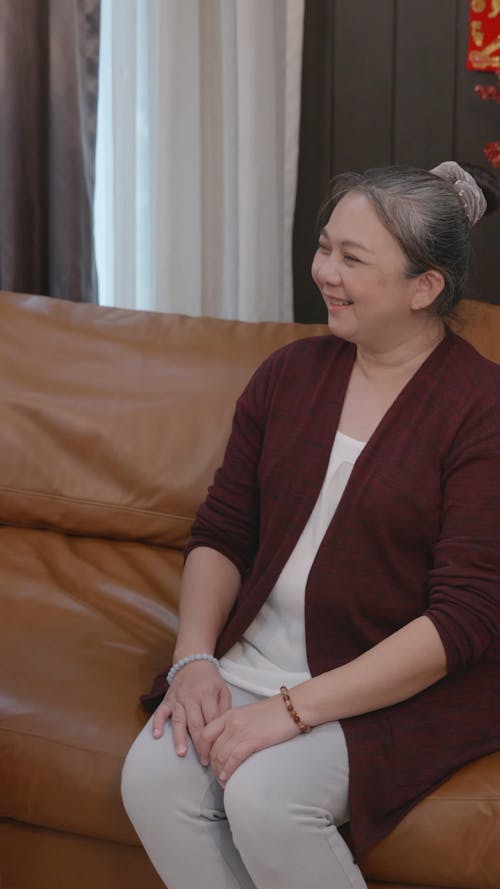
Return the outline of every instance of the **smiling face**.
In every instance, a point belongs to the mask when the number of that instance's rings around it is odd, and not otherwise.
[[[421,280],[407,276],[407,260],[399,244],[381,222],[370,200],[361,192],[351,191],[346,194],[335,207],[326,227],[322,230],[312,267],[312,276],[322,295],[328,310],[328,324],[333,334],[352,342],[374,348],[390,348],[407,338],[422,314],[417,309],[427,308],[421,304]]]

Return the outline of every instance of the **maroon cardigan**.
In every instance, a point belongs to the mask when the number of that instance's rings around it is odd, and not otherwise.
[[[436,626],[447,653],[448,676],[404,703],[342,721],[349,753],[351,834],[358,859],[395,826],[414,804],[461,765],[499,748],[500,650],[499,642],[500,514],[500,368],[482,357],[461,338],[449,332],[419,369],[384,416],[356,462],[345,491],[312,565],[305,594],[306,644],[311,675],[318,675],[353,659],[419,615],[426,614]],[[355,346],[329,335],[299,341],[278,350],[260,366],[238,401],[232,431],[223,463],[196,518],[186,553],[203,544],[222,552],[238,567],[243,581],[237,602],[217,643],[216,654],[220,657],[243,635],[269,594],[294,547],[319,495],[355,356]]]

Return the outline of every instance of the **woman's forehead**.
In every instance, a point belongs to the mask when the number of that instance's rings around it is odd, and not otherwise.
[[[379,217],[372,202],[368,196],[359,191],[351,191],[342,197],[334,208],[323,231],[325,236],[330,242],[343,248],[358,250],[361,258],[365,257],[367,262],[377,260],[406,265],[407,258],[399,242],[385,226]]]
[[[352,191],[345,194],[334,208],[324,229],[326,236],[333,240],[352,244],[356,243],[365,249],[373,252],[380,249],[401,249],[397,241],[384,225],[378,215],[369,197],[359,191]]]

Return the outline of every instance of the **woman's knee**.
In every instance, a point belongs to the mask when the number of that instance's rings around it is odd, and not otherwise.
[[[263,758],[256,754],[240,766],[227,782],[224,793],[224,807],[236,846],[240,848],[254,842],[260,847],[268,841],[272,844],[280,839],[279,834],[286,829],[286,812],[288,805],[279,781],[271,786],[266,768],[261,768]]]
[[[217,795],[222,809],[221,791],[210,771],[201,766],[191,743],[185,757],[179,757],[174,750],[170,723],[167,723],[163,737],[157,739],[153,738],[150,725],[145,727],[128,752],[122,771],[121,789],[124,806],[131,820],[137,828],[137,824],[153,815],[174,821],[185,816],[198,818],[204,807],[217,809]],[[216,785],[215,793],[212,785]]]
[[[144,795],[150,782],[151,757],[148,756],[147,746],[142,741],[142,732],[129,749],[123,765],[121,776],[121,794],[123,803],[127,812],[131,817],[138,802]]]
[[[256,840],[261,847],[290,839],[299,825],[315,829],[343,823],[346,819],[345,813],[347,798],[347,775],[337,775],[328,758],[320,757],[321,751],[314,750],[318,755],[312,763],[304,755],[303,760],[299,758],[300,748],[297,742],[293,748],[286,745],[279,745],[260,751],[241,764],[228,781],[224,792],[224,807],[237,845]]]
[[[155,804],[156,799],[165,794],[165,805],[175,797],[175,784],[179,781],[178,772],[179,761],[175,754],[171,740],[169,726],[166,727],[164,736],[159,739],[153,739],[150,721],[136,739],[128,752],[123,766],[121,780],[121,788],[122,798],[126,811],[130,814],[139,806],[143,808],[148,805],[148,800]],[[169,793],[164,793],[168,787]]]

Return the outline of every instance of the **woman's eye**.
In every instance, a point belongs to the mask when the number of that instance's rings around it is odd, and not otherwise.
[[[327,253],[329,252],[329,245],[323,242],[319,242],[318,245],[318,250],[322,252]]]
[[[360,261],[358,258],[348,254],[344,254],[344,260],[348,261],[349,262],[353,262],[355,263]]]

